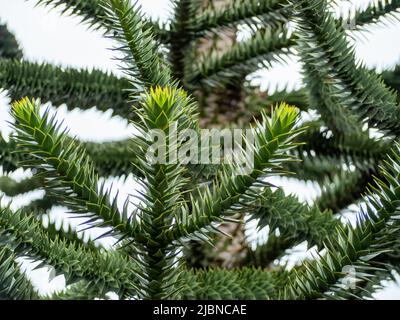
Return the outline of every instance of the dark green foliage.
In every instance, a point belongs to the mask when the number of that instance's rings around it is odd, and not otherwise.
[[[226,52],[219,56],[218,53],[211,52],[201,59],[194,71],[187,77],[187,82],[195,84],[201,81],[206,81],[208,85],[215,86],[221,85],[227,81],[231,81],[240,75],[244,76],[257,70],[261,65],[268,66],[273,62],[282,60],[281,56],[290,53],[289,46],[295,42],[289,39],[284,31],[279,29],[273,32],[269,30],[262,30],[258,32],[249,40],[235,44]]]
[[[152,86],[166,86],[171,84],[171,76],[169,68],[167,67],[156,53],[156,43],[150,26],[142,20],[142,13],[133,6],[128,1],[99,1],[105,11],[107,16],[106,23],[114,32],[113,36],[120,44],[119,50],[124,56],[123,62],[127,65],[123,68],[131,83],[131,91],[143,92],[145,88]]]
[[[324,101],[326,106],[319,105],[319,110],[330,129],[340,132],[351,130],[357,130],[357,125],[354,129],[354,116],[349,112],[354,111],[361,120],[367,118],[370,125],[383,129],[391,130],[395,134],[397,134],[400,110],[396,100],[396,94],[383,85],[383,81],[375,74],[367,70],[364,66],[356,64],[353,48],[347,43],[344,30],[337,27],[335,22],[328,10],[328,5],[326,1],[314,0],[316,1],[297,1],[295,6],[296,12],[296,18],[299,25],[298,30],[300,51],[305,69],[306,78],[311,104]]]
[[[3,171],[6,173],[16,170],[18,167],[18,162],[25,158],[27,157],[22,155],[17,155],[13,152],[15,149],[15,145],[14,141],[6,141],[0,133],[0,158],[2,165]]]
[[[0,87],[6,89],[12,101],[13,132],[10,137],[0,136],[0,160],[4,176],[0,178],[0,191],[11,198],[35,190],[44,190],[44,196],[15,211],[4,204],[0,209],[0,299],[107,299],[109,291],[121,298],[158,299],[340,299],[369,297],[381,280],[391,278],[390,270],[399,270],[400,145],[398,141],[400,116],[397,92],[399,88],[399,67],[380,75],[358,63],[341,18],[335,20],[331,10],[336,1],[316,0],[285,1],[269,0],[228,1],[220,8],[206,7],[201,0],[174,0],[172,18],[166,23],[154,22],[144,17],[139,5],[127,0],[37,0],[39,4],[62,9],[62,13],[80,17],[83,22],[116,40],[122,57],[120,63],[124,76],[120,78],[98,70],[80,70],[24,61],[18,43],[5,26],[0,26]],[[190,128],[196,135],[211,116],[205,111],[212,102],[218,105],[216,110],[237,113],[238,123],[217,123],[220,127],[245,124],[255,139],[244,138],[244,145],[253,147],[254,161],[246,173],[237,165],[153,161],[147,156],[154,143],[153,131],[167,133],[173,124],[179,133]],[[65,103],[69,110],[95,108],[126,118],[139,130],[139,134],[127,140],[100,143],[82,142],[69,136],[66,127],[40,105],[50,101],[55,107]],[[225,239],[225,227],[242,220],[253,222],[261,229],[270,228],[266,241],[253,247],[245,241],[240,244],[245,253],[237,268],[229,270],[211,264],[211,256]],[[263,67],[269,68],[276,62],[284,63],[294,53],[302,60],[305,88],[290,92],[286,89],[263,92],[248,83],[247,76]],[[19,257],[27,257],[41,266],[49,264],[66,277],[67,290],[46,296],[39,295],[20,266]],[[282,175],[317,184],[322,191],[312,204],[306,204],[271,183],[271,178]],[[381,18],[397,18],[400,1],[384,1],[356,13],[355,30],[366,30],[370,24],[381,26]],[[141,187],[132,210],[129,196],[121,207],[99,177],[131,175]],[[100,238],[113,237],[115,243],[110,249],[64,221],[49,221],[49,210],[56,205],[64,205],[73,217],[85,218],[84,228],[102,228]],[[290,270],[275,264],[288,250],[304,241],[319,251],[313,258]],[[339,216],[348,206],[364,202],[354,227]],[[29,168],[34,176],[16,182],[9,174],[21,167]],[[353,268],[357,281],[347,288],[343,283],[348,267]],[[168,137],[161,145],[166,152],[188,145],[182,140],[174,147]],[[250,30],[248,40],[240,41],[235,38],[236,31],[244,26]],[[239,249],[225,246],[225,256],[239,255]],[[317,113],[313,121],[304,121],[302,112]],[[293,34],[287,27],[287,22],[296,22]],[[377,130],[381,137],[373,139],[370,128]]]
[[[392,71],[385,71],[382,73],[382,77],[387,85],[393,88],[397,91],[399,92],[400,90],[400,66],[396,66],[396,68]],[[398,101],[399,103],[400,99],[400,95],[397,95]]]
[[[248,300],[257,299],[266,299],[270,297],[275,297],[281,284],[284,283],[286,274],[278,272],[269,273],[260,269],[252,268],[242,268],[244,269],[231,271],[223,270],[201,270],[183,274],[183,280],[187,283],[191,283],[190,288],[186,288],[182,293],[184,299],[215,299],[219,300],[224,299],[244,299]]]
[[[101,176],[117,176],[133,174],[135,177],[140,175],[139,169],[132,167],[132,163],[137,163],[137,145],[133,139],[128,140],[116,141],[100,143],[88,142],[84,142],[83,145],[85,149],[94,162],[96,170]]]
[[[74,281],[81,278],[89,280],[91,284],[98,288],[100,293],[105,293],[112,289],[124,295],[126,290],[132,290],[129,278],[130,271],[129,260],[116,252],[102,253],[99,251],[94,251],[83,246],[57,236],[54,239],[49,232],[33,217],[27,216],[21,212],[13,212],[8,208],[2,208],[0,218],[0,233],[3,244],[8,243],[12,244],[11,250],[21,255],[28,255],[48,263],[59,269],[66,277],[68,281]]]
[[[0,177],[0,190],[6,195],[11,197],[28,192],[32,191],[41,187],[43,183],[44,182],[40,179],[36,178],[37,177],[23,179],[23,180],[18,182],[7,176],[2,176],[4,177]]]
[[[134,223],[131,223],[131,218],[127,216],[127,210],[126,205],[122,213],[118,211],[116,200],[111,200],[108,191],[104,190],[104,185],[98,185],[98,177],[91,162],[81,147],[72,140],[66,139],[65,133],[55,121],[47,112],[42,116],[39,112],[39,105],[24,99],[13,105],[12,113],[17,122],[16,129],[19,152],[32,154],[32,159],[24,162],[25,166],[36,168],[45,179],[45,186],[57,196],[61,193],[71,196],[65,200],[65,204],[73,208],[76,213],[85,214],[92,219],[92,224],[98,226],[111,225],[121,232],[133,235],[135,228]],[[102,219],[101,223],[98,219]]]
[[[131,111],[128,102],[127,104],[129,83],[124,79],[119,79],[116,77],[98,70],[79,70],[68,68],[55,67],[49,64],[40,64],[27,62],[0,60],[0,86],[8,90],[9,95],[13,101],[20,99],[26,96],[40,98],[43,103],[51,101],[53,105],[58,106],[65,103],[70,110],[75,108],[88,109],[96,106],[98,110],[105,111],[111,109],[115,115],[128,116]]]
[[[10,249],[6,247],[3,247],[0,252],[0,299],[11,299],[15,300],[22,299],[20,300],[37,299],[39,297],[37,293],[30,282],[21,271],[16,261],[16,257]]]
[[[289,235],[291,234],[286,235],[281,233],[278,235],[274,232],[269,233],[266,243],[257,245],[257,246],[254,250],[252,249],[249,250],[245,260],[242,262],[246,265],[259,267],[263,267],[270,266],[277,259],[281,258],[285,253],[287,249],[292,247],[297,244],[296,238]]]
[[[215,10],[209,9],[204,11],[200,16],[195,18],[193,22],[193,29],[198,34],[209,30],[215,28],[215,29],[230,25],[248,24],[253,25],[259,23],[259,18],[263,24],[264,23],[268,25],[278,25],[283,22],[287,22],[291,12],[284,6],[288,4],[288,1],[272,0],[261,1],[251,0],[244,2],[238,0],[234,0],[233,3],[220,10]]]
[[[198,5],[201,1],[184,0],[174,1],[174,19],[171,26],[172,29],[171,36],[174,40],[169,42],[170,50],[170,60],[172,71],[176,78],[180,79],[184,79],[185,66],[186,62],[185,60],[190,51],[190,42],[196,34],[192,30],[192,20],[196,15],[196,11],[198,11]]]
[[[376,276],[375,271],[384,271],[387,265],[381,262],[381,256],[397,255],[395,242],[398,238],[399,233],[397,200],[400,189],[399,180],[400,146],[397,145],[388,161],[385,161],[385,167],[380,169],[386,183],[378,179],[368,195],[368,208],[360,212],[356,227],[346,226],[338,229],[325,245],[326,254],[316,261],[306,263],[304,270],[300,272],[293,282],[282,291],[284,298],[296,298],[300,297],[308,299],[320,297],[340,299],[356,297],[360,298],[369,293],[362,290],[362,284],[370,281]],[[345,275],[344,266],[352,266],[355,270],[356,284],[352,291],[340,285],[337,280]],[[354,292],[359,288],[358,295]]]
[[[138,206],[137,213],[141,220],[140,233],[136,249],[143,257],[141,262],[142,274],[140,285],[140,296],[144,298],[158,299],[175,297],[180,284],[177,280],[180,271],[176,267],[176,248],[171,247],[166,234],[169,227],[174,225],[173,218],[179,211],[183,211],[184,201],[182,190],[186,180],[183,175],[185,168],[175,164],[149,164],[146,158],[146,153],[153,143],[153,139],[147,137],[146,133],[154,129],[167,132],[170,123],[177,121],[179,125],[177,131],[189,127],[192,114],[191,110],[193,106],[185,93],[174,89],[162,89],[158,86],[156,90],[151,89],[144,101],[141,108],[137,111],[142,121],[140,128],[143,134],[139,144],[139,165],[144,177],[141,181],[144,191],[142,197],[143,204]]]
[[[1,25],[0,23],[0,40],[1,38],[0,47],[0,58],[9,59],[18,59],[22,58],[22,52],[20,48],[19,49],[19,45],[14,36],[8,29],[6,25]]]
[[[254,131],[255,139],[255,143],[254,164],[250,172],[240,175],[236,171],[226,167],[222,167],[208,189],[203,190],[199,189],[200,199],[191,199],[192,213],[188,217],[186,211],[182,216],[178,218],[180,223],[174,228],[167,232],[166,236],[172,240],[192,236],[197,239],[196,231],[209,225],[214,221],[224,221],[220,216],[225,215],[229,216],[241,211],[252,210],[259,205],[258,195],[263,189],[268,184],[263,181],[268,176],[282,174],[280,163],[293,160],[286,152],[295,147],[295,144],[291,140],[302,131],[295,128],[297,116],[297,110],[292,107],[282,105],[269,120],[264,113],[262,123],[258,123]]]
[[[96,244],[90,237],[87,241],[83,239],[84,237],[83,233],[79,233],[69,225],[67,227],[62,224],[58,226],[50,220],[45,228],[50,238],[55,240],[58,239],[62,240],[69,244],[69,245],[74,246],[79,249],[79,247],[84,247],[90,249],[95,252],[102,247]]]
[[[380,1],[366,8],[366,10],[360,12],[356,12],[356,14],[354,18],[358,28],[373,23],[379,23],[382,17],[388,18],[389,17],[395,19],[399,19],[399,15],[398,15],[400,7],[400,0],[392,0],[390,1]]]
[[[273,191],[266,189],[260,200],[258,211],[254,212],[251,217],[258,220],[258,228],[269,226],[271,231],[275,231],[279,227],[279,232],[285,235],[289,234],[294,238],[297,243],[307,240],[309,247],[314,245],[321,246],[325,240],[340,223],[337,219],[333,218],[331,212],[327,211],[322,212],[316,207],[309,208],[306,204],[301,203],[293,196],[285,196],[283,190],[279,189]]]
[[[102,143],[88,142],[81,142],[86,151],[94,162],[96,171],[100,176],[114,176],[127,175],[131,173],[135,175],[139,175],[138,169],[132,168],[131,163],[136,161],[135,146],[135,142],[130,140],[121,140],[123,141]],[[10,141],[5,141],[0,135],[0,159],[2,163],[4,172],[8,172],[15,171],[18,167],[18,162],[21,161],[31,159],[30,155],[14,153],[16,145],[15,139],[10,138]],[[71,139],[66,136],[67,141]]]

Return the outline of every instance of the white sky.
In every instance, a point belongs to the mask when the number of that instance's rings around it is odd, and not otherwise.
[[[8,26],[16,35],[23,49],[25,59],[35,61],[51,62],[58,65],[80,67],[99,68],[120,74],[117,68],[117,64],[113,59],[113,54],[109,49],[115,44],[109,39],[103,38],[99,32],[87,30],[86,26],[79,24],[79,18],[64,16],[60,17],[57,10],[50,10],[42,6],[35,8],[35,0],[0,0],[0,22],[6,22]],[[129,137],[133,131],[126,120],[117,117],[111,118],[110,114],[103,114],[93,109],[83,112],[78,111],[68,112],[64,106],[58,109],[58,117],[64,118],[72,133],[77,135],[85,140],[114,140]],[[362,41],[357,41],[356,53],[368,66],[380,69],[392,67],[396,62],[400,62],[400,23],[391,23],[385,28],[374,28],[373,32],[363,35]],[[263,71],[256,73],[259,77],[258,82],[264,87],[283,87],[287,84],[292,87],[300,85],[300,66],[293,60],[288,66],[277,66],[268,72]],[[145,11],[155,17],[167,18],[170,10],[170,4],[168,0],[140,0]],[[59,277],[49,283],[45,280],[47,276],[46,272],[42,270],[33,271],[33,280],[43,293],[64,287],[63,279]],[[285,184],[288,191],[298,194],[301,199],[308,199],[315,197],[315,193],[307,184],[300,185]],[[9,132],[5,120],[9,119],[8,112],[8,102],[4,93],[0,95],[0,131]],[[400,298],[400,292],[396,286],[390,285],[385,291],[376,296],[379,298]],[[129,178],[127,183],[121,183],[117,180],[111,180],[119,187],[121,195],[131,193],[135,183]],[[40,197],[40,192],[25,196],[20,196],[15,202],[15,207],[19,206],[30,198]],[[20,178],[27,174],[20,170],[14,176]],[[362,5],[369,1],[359,0],[353,2],[357,5]],[[63,209],[59,208],[52,213],[53,216],[62,213]],[[346,12],[346,4],[341,4],[340,8]]]

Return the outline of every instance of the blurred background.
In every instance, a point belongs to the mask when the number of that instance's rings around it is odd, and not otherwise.
[[[6,23],[8,27],[15,35],[22,49],[26,60],[52,63],[56,65],[102,69],[121,75],[111,49],[115,44],[112,40],[104,38],[100,31],[88,30],[87,26],[80,24],[80,19],[61,14],[61,8],[54,10],[41,6],[35,7],[36,1],[26,0],[0,0],[0,23]],[[126,139],[135,132],[126,119],[111,116],[111,112],[101,112],[94,108],[84,111],[77,110],[68,111],[64,105],[56,109],[58,117],[64,120],[71,133],[86,141],[111,141]],[[361,34],[353,35],[357,57],[371,68],[375,68],[379,71],[392,68],[400,61],[400,21],[384,21],[387,26],[383,29],[378,26]],[[276,64],[269,70],[261,70],[251,76],[251,81],[270,93],[283,87],[296,88],[301,87],[301,67],[294,56],[285,65]],[[28,270],[33,282],[39,289],[42,294],[65,288],[64,276],[55,276],[51,267],[32,270],[37,263],[31,263],[25,259],[20,259],[23,266]],[[284,177],[273,182],[284,187],[286,192],[297,194],[301,200],[311,202],[319,193],[318,187],[311,184],[296,183]],[[139,0],[145,13],[153,17],[167,20],[171,12],[170,0]],[[113,185],[114,191],[119,190],[119,197],[122,203],[126,195],[134,193],[135,183],[131,176],[125,179],[111,178],[107,179],[107,185]],[[0,131],[6,137],[10,131],[7,121],[11,120],[8,113],[10,101],[5,90],[0,90]],[[17,208],[43,196],[43,191],[39,190],[13,198],[3,197],[2,202],[12,201],[12,207]],[[395,282],[386,282],[384,290],[377,291],[375,299],[400,299],[400,286]],[[300,245],[287,255],[284,262],[292,265],[312,254],[312,250],[306,251],[306,245]],[[352,4],[345,2],[338,4],[338,14],[348,13],[353,8],[374,1],[366,0],[354,0]],[[247,225],[247,234],[255,243],[265,238],[266,233],[256,234],[254,225]],[[51,211],[51,219],[69,219],[65,208],[57,207]],[[20,169],[10,175],[15,179],[20,180],[31,175],[31,173]],[[356,208],[350,208],[346,217],[353,218]],[[246,31],[238,33],[238,38],[246,38]],[[103,239],[104,244],[112,245],[112,239]],[[74,218],[73,224],[80,223]],[[90,232],[96,235],[96,229]]]

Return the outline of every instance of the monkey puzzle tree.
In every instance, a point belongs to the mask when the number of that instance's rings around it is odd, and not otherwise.
[[[11,172],[24,165],[36,174],[20,183],[5,175],[0,181],[0,189],[10,197],[43,187],[46,191],[44,197],[16,211],[5,205],[0,209],[0,296],[7,299],[84,299],[101,298],[114,291],[120,298],[159,299],[263,299],[364,298],[375,292],[373,287],[399,267],[400,146],[397,141],[400,132],[397,70],[378,75],[357,61],[340,18],[334,18],[331,4],[324,0],[264,0],[234,1],[221,8],[202,8],[202,0],[174,0],[174,14],[169,23],[163,24],[146,19],[138,5],[125,0],[39,0],[43,4],[65,8],[66,13],[82,16],[83,21],[118,41],[124,78],[98,71],[67,69],[24,61],[15,39],[4,26],[0,30],[0,86],[7,89],[12,100],[13,134],[0,142],[3,173]],[[232,119],[245,118],[255,140],[244,142],[252,147],[253,158],[247,160],[251,170],[244,172],[236,164],[212,166],[204,163],[150,162],[147,155],[154,142],[151,132],[167,133],[173,123],[179,132],[189,129],[199,133],[201,119],[209,115],[205,112],[208,94],[220,96],[234,88],[242,88],[246,114]],[[59,105],[65,103],[70,109],[95,107],[128,118],[140,133],[130,140],[104,143],[87,143],[68,136],[66,128],[47,110],[41,110],[41,101]],[[219,267],[207,268],[207,257],[199,264],[197,256],[220,237],[222,222],[236,222],[238,215],[257,222],[259,229],[269,227],[270,233],[266,243],[248,249],[240,268],[230,269]],[[245,81],[247,75],[296,52],[302,61],[305,88],[295,92],[280,92],[267,96],[261,95]],[[67,289],[50,297],[40,296],[20,267],[17,258],[22,256],[52,265],[67,280]],[[61,228],[50,222],[45,226],[42,221],[54,204],[63,204],[73,216],[85,218],[87,228],[105,228],[102,236],[114,237],[116,242],[112,248],[105,248],[94,240],[86,240],[71,227]],[[291,174],[297,179],[314,181],[320,185],[322,192],[313,205],[307,205],[270,183],[270,176]],[[132,211],[128,208],[129,198],[121,208],[99,177],[133,174],[140,184],[139,200]],[[290,270],[273,263],[288,249],[304,241],[318,249],[319,255]],[[361,30],[386,15],[396,16],[400,0],[377,4],[357,13],[355,28]],[[210,41],[242,26],[249,26],[250,39],[204,51],[204,41]],[[339,215],[346,206],[363,201],[355,226],[344,222]],[[300,111],[316,111],[318,117],[311,121],[303,120]],[[349,267],[354,269],[352,286],[343,285]],[[185,146],[186,140],[173,147],[167,138],[161,146],[166,150]],[[295,33],[287,31],[289,22],[294,23]],[[381,134],[371,135],[372,128]]]

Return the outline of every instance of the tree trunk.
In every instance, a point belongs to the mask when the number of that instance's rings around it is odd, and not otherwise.
[[[225,127],[229,125],[243,126],[245,119],[241,116],[245,113],[244,106],[243,83],[242,79],[238,79],[237,84],[231,84],[220,88],[212,89],[205,87],[198,93],[198,101],[202,101],[200,108],[203,113],[201,127]],[[219,234],[216,236],[214,248],[205,248],[204,245],[193,245],[191,252],[194,256],[189,263],[196,267],[207,266],[220,266],[228,268],[233,268],[239,266],[247,254],[247,246],[245,234],[245,224],[225,223],[220,226],[220,230],[227,234],[231,235],[231,239]],[[198,48],[199,53],[208,51],[214,49],[218,53],[222,53],[236,42],[236,29],[227,29],[225,33],[200,42]],[[229,4],[232,0],[205,0],[203,9],[210,5],[216,9],[223,7]],[[243,216],[239,215],[234,218],[239,220],[243,220]]]

